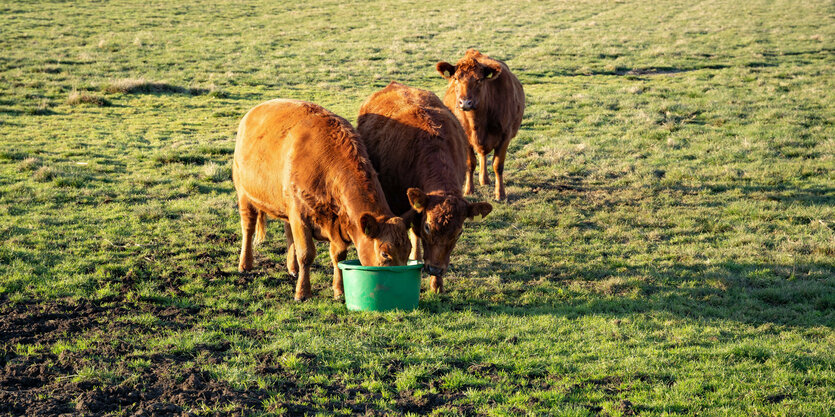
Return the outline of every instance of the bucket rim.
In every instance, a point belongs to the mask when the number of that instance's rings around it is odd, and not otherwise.
[[[424,263],[417,260],[409,260],[407,265],[397,266],[362,266],[359,260],[346,260],[338,263],[339,269],[344,270],[380,271],[388,271],[397,272],[413,270],[419,270],[423,268]]]

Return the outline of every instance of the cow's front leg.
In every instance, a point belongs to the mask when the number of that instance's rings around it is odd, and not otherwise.
[[[438,294],[443,293],[443,280],[442,276],[430,276],[430,288],[433,292]]]
[[[330,246],[330,254],[334,270],[333,275],[333,281],[332,285],[334,293],[334,299],[338,300],[342,298],[344,294],[342,271],[338,268],[338,263],[346,259],[347,255],[347,246],[344,242],[338,241],[339,242],[331,241]]]
[[[253,265],[253,238],[258,214],[255,208],[249,203],[245,197],[240,197],[238,202],[241,221],[242,233],[242,243],[239,261],[238,271],[243,273],[251,270]]]
[[[287,246],[287,254],[286,252],[287,260],[286,265],[288,272],[292,277],[296,278],[298,277],[299,267],[298,262],[296,256],[295,248],[292,231],[289,222],[285,222],[284,225],[285,235]]]
[[[315,247],[313,242],[311,229],[297,216],[293,216],[290,221],[290,225],[296,257],[299,266],[298,277],[296,285],[295,296],[295,301],[304,301],[312,296],[310,278],[310,269],[315,257]]]
[[[480,152],[478,153],[479,163],[479,181],[481,185],[485,185],[489,183],[489,179],[487,173],[487,166],[486,155]]]
[[[463,191],[464,195],[468,195],[472,194],[474,186],[473,184],[474,180],[474,173],[476,166],[477,162],[476,158],[475,153],[472,147],[468,147],[467,164],[467,173],[465,181],[464,189]]]
[[[411,260],[421,260],[421,240],[413,229],[409,229],[409,236],[412,247],[411,252],[409,258]]]
[[[506,196],[504,184],[504,166],[506,154],[510,140],[508,137],[494,153],[493,166],[496,178],[495,191],[495,200],[504,200]]]

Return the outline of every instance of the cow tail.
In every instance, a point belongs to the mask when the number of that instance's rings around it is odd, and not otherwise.
[[[254,245],[258,245],[264,241],[266,237],[266,232],[267,216],[266,212],[258,210],[257,219],[254,240]]]

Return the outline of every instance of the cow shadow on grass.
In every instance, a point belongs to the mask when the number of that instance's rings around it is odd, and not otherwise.
[[[430,311],[463,309],[489,314],[582,316],[587,315],[621,316],[660,312],[693,319],[729,320],[756,326],[771,324],[802,327],[835,326],[835,246],[826,242],[810,243],[802,248],[809,255],[797,261],[792,258],[738,261],[728,256],[710,260],[707,255],[689,254],[686,263],[667,256],[652,256],[660,248],[675,249],[674,239],[687,238],[686,233],[660,227],[659,241],[647,243],[646,252],[630,256],[627,248],[600,249],[594,253],[542,250],[553,245],[536,232],[531,235],[533,251],[521,245],[496,249],[482,248],[475,256],[488,259],[488,263],[464,262],[452,269],[453,277],[447,279],[449,296],[427,297],[422,307]],[[553,237],[567,245],[577,237],[608,239],[603,232],[609,227],[586,215],[599,210],[610,211],[635,204],[630,193],[618,193],[618,189],[586,182],[582,177],[546,178],[518,175],[515,184],[525,190],[517,195],[509,193],[508,205],[523,206],[529,200],[553,205],[555,211],[570,207],[573,212],[580,213],[580,220],[568,225],[559,224],[560,229],[574,237]],[[730,193],[739,201],[776,201],[788,206],[820,207],[835,203],[835,188],[817,186],[794,188],[778,185],[728,183],[695,187],[652,185],[643,191],[652,195],[662,192],[678,195]],[[498,230],[514,225],[523,229],[558,230],[549,218],[539,219],[540,224],[526,224],[526,216],[488,220],[486,226]],[[813,215],[799,213],[786,218],[794,224],[821,228]],[[679,201],[676,206],[686,210],[696,206],[722,208],[725,203],[708,199],[698,203]],[[703,232],[702,243],[719,243],[727,234]],[[626,228],[643,230],[649,236],[657,227],[652,224],[630,224]]]
[[[707,262],[687,265],[629,265],[607,266],[601,262],[579,267],[548,268],[535,265],[514,271],[513,265],[492,274],[501,276],[501,285],[485,284],[481,291],[473,292],[471,287],[480,285],[479,280],[447,279],[450,295],[425,298],[421,306],[428,311],[446,311],[471,310],[486,314],[535,315],[556,315],[570,318],[591,315],[622,316],[663,312],[687,319],[729,320],[756,326],[771,324],[802,327],[835,326],[835,263],[800,263],[796,264],[762,263],[743,263],[727,261],[720,263]]]
[[[617,67],[609,69],[604,69],[600,68],[588,70],[548,68],[537,71],[530,70],[520,71],[523,75],[523,83],[530,84],[536,84],[538,79],[553,77],[575,77],[598,76],[614,76],[641,77],[659,75],[671,75],[691,72],[703,70],[720,70],[730,68],[730,66],[725,64],[698,64],[689,66],[658,66],[636,67],[632,68],[626,67]]]

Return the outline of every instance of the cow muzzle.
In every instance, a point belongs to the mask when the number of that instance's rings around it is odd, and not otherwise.
[[[444,268],[440,268],[432,265],[426,264],[424,267],[424,272],[432,276],[436,276],[440,277],[444,274],[445,270]]]
[[[460,98],[458,100],[458,106],[461,110],[466,111],[474,110],[475,108],[475,104],[473,100],[472,100]]]

